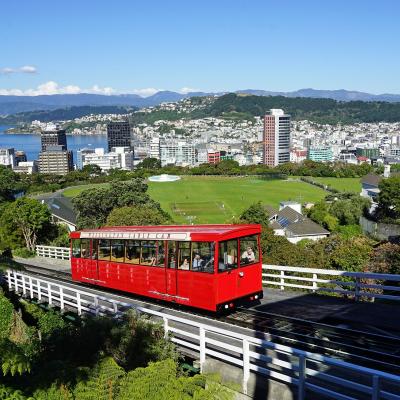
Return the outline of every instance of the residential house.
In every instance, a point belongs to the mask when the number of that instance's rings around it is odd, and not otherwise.
[[[274,231],[274,235],[285,236],[291,243],[296,243],[304,239],[312,240],[315,241],[329,236],[331,233],[301,213],[301,204],[296,202],[282,202],[281,201],[279,211],[269,206],[264,206],[269,216],[269,225]]]

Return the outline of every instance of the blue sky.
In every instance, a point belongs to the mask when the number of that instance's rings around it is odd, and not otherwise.
[[[288,91],[309,87],[320,89],[345,89],[365,91],[373,93],[400,93],[400,0],[347,0],[323,1],[303,0],[271,1],[267,0],[161,1],[44,0],[32,1],[6,0],[1,3],[0,46],[0,93],[31,94],[89,91],[103,93],[137,93],[150,94],[154,89],[220,91],[251,88]]]

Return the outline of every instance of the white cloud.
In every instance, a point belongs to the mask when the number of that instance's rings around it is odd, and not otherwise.
[[[33,66],[29,65],[26,65],[18,68],[14,68],[6,67],[0,69],[0,74],[6,74],[21,73],[25,73],[32,74],[37,73],[37,68]]]
[[[158,92],[163,90],[164,89],[148,88],[145,88],[141,89],[135,89],[130,93],[136,94],[143,97],[148,97]]]
[[[198,92],[202,90],[188,87],[184,87],[179,90],[179,93],[186,94],[192,92]]]
[[[35,88],[23,90],[19,89],[0,89],[0,95],[30,96],[62,94],[71,94],[86,93],[106,95],[118,94],[120,93],[111,87],[102,87],[98,85],[94,85],[89,88],[82,88],[76,85],[72,85],[60,86],[56,81],[49,81],[39,85]],[[143,97],[147,97],[165,89],[149,88],[143,88],[141,89],[135,89],[131,91],[125,91],[121,93],[129,93],[140,95]],[[186,87],[179,89],[179,93],[185,94],[196,91],[201,91],[197,89]],[[3,71],[7,68],[3,68],[0,73],[6,74],[11,72]],[[25,66],[26,70],[29,66]],[[33,71],[29,73],[34,73]]]
[[[48,81],[38,86],[34,89],[21,90],[19,89],[0,89],[0,95],[30,96],[44,95],[65,94],[69,94],[88,93],[108,95],[112,94],[117,92],[113,88],[109,87],[102,87],[95,85],[88,89],[82,89],[78,86],[74,85],[60,86],[57,82],[53,81]]]
[[[15,72],[14,69],[7,67],[2,68],[0,70],[0,74],[10,74]]]
[[[26,65],[19,68],[19,70],[20,72],[25,73],[37,73],[37,68],[33,66],[29,65]]]

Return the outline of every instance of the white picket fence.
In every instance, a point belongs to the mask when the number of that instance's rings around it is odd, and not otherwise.
[[[309,393],[326,396],[329,398],[347,400],[365,398],[377,400],[377,399],[400,400],[400,376],[385,373],[339,360],[281,345],[214,326],[142,307],[134,307],[137,311],[148,315],[162,323],[167,337],[181,348],[197,352],[202,370],[208,357],[242,368],[243,390],[246,394],[248,383],[252,373],[268,378],[272,378],[290,385],[297,393],[297,399],[304,400]],[[82,290],[72,285],[63,285],[54,281],[43,279],[16,270],[8,270],[5,275],[9,290],[13,290],[17,293],[65,309],[73,310],[80,314],[84,313],[120,315],[133,306],[125,302],[113,299],[99,292]]]
[[[48,258],[67,260],[70,260],[70,249],[65,247],[46,246],[42,245],[37,245],[36,248],[36,252],[37,256]]]
[[[357,301],[363,298],[374,299],[376,298],[389,300],[400,301],[400,275],[352,272],[333,270],[271,265],[263,265],[263,285],[278,288],[283,291],[287,288],[291,288],[305,290],[312,292],[325,293],[336,293],[353,297]]]

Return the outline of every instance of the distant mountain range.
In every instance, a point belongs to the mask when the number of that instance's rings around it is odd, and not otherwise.
[[[183,94],[171,91],[160,91],[148,97],[143,97],[133,94],[109,95],[87,94],[88,93],[76,94],[42,95],[36,96],[18,96],[4,95],[0,96],[0,115],[5,115],[14,114],[19,112],[43,110],[52,110],[64,107],[79,106],[133,106],[137,107],[154,106],[164,102],[174,102],[188,97],[212,95],[222,95],[226,93],[216,93],[194,92]],[[384,94],[376,95],[362,92],[342,90],[324,90],[306,89],[290,92],[279,92],[251,89],[239,90],[234,93],[249,94],[261,96],[307,97],[312,98],[324,98],[333,99],[339,101],[375,101],[400,102],[400,94]]]

